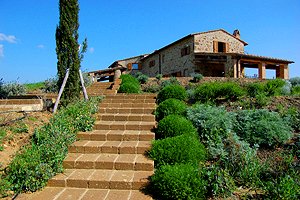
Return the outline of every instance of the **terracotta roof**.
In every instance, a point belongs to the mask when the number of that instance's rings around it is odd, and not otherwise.
[[[256,55],[246,54],[235,54],[241,58],[245,58],[257,60],[269,61],[276,62],[286,63],[290,64],[295,62],[293,61],[277,58],[269,57]]]

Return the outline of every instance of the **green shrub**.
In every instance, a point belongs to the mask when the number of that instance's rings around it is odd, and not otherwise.
[[[271,80],[267,81],[267,82],[264,87],[264,89],[266,96],[271,96],[280,95],[282,90],[282,88],[285,84],[285,81],[281,79],[275,79]]]
[[[189,163],[198,166],[200,161],[205,161],[206,157],[206,150],[204,146],[199,142],[198,138],[194,135],[185,134],[178,136],[154,141],[151,149],[149,152],[149,157],[153,159],[155,164],[156,168],[158,168],[164,165],[172,165],[176,164]]]
[[[295,85],[297,86],[292,87],[292,89],[291,93],[294,95],[295,95],[299,96],[300,94],[300,85]]]
[[[256,144],[260,145],[275,146],[280,145],[287,141],[291,136],[291,127],[282,119],[278,113],[274,112],[269,112],[271,111],[260,109],[262,110],[246,110],[240,111],[236,113],[236,122],[234,128],[236,132],[240,137],[248,142],[252,145]]]
[[[189,120],[188,120],[184,117],[177,115],[173,115],[173,114],[167,116],[161,120],[159,122],[156,131],[156,137],[159,138],[163,138],[172,137],[180,135],[185,134],[197,135],[197,130]]]
[[[258,95],[264,94],[264,83],[258,82],[254,83],[250,83],[246,85],[247,94],[251,97],[256,97]]]
[[[199,81],[203,79],[203,75],[201,74],[195,73],[197,74],[193,74],[192,78],[193,76],[193,82],[196,83],[201,82]]]
[[[129,82],[132,83],[139,84],[139,82],[136,78],[129,74],[122,74],[120,77],[120,78],[122,81],[121,85],[123,83]]]
[[[0,98],[6,98],[10,96],[16,96],[25,95],[26,93],[26,87],[23,85],[16,82],[11,82],[13,83],[9,83],[3,84],[3,82],[0,86]]]
[[[158,93],[160,90],[160,86],[155,84],[151,85],[150,85],[143,88],[143,91],[149,93]]]
[[[155,174],[151,178],[151,182],[153,193],[157,195],[157,199],[204,199],[206,193],[207,181],[202,178],[203,177],[201,169],[200,170],[196,167],[188,164],[183,164],[179,165],[168,166],[170,165],[163,166],[159,169],[155,171]]]
[[[296,85],[300,86],[300,77],[292,77],[294,78],[290,78],[290,80],[289,80],[293,87],[294,86],[298,86]]]
[[[149,77],[147,75],[140,73],[142,72],[137,72],[135,75],[136,79],[140,82],[138,83],[144,84],[148,81]]]
[[[38,129],[36,129],[32,138],[32,143],[21,150],[19,154],[17,154],[7,168],[6,173],[4,178],[10,182],[12,190],[16,192],[27,191],[35,191],[46,185],[48,180],[57,173],[62,172],[62,163],[68,151],[68,146],[76,140],[76,132],[81,131],[89,130],[93,127],[94,119],[91,115],[96,112],[98,105],[98,99],[91,99],[89,102],[81,101],[71,104],[67,107],[61,110],[51,118],[49,124],[47,124]]]
[[[163,102],[157,107],[155,112],[156,120],[159,121],[165,117],[171,114],[184,115],[186,111],[187,105],[183,102],[177,99],[169,98],[171,99],[168,99]]]
[[[168,79],[161,82],[160,86],[162,87],[160,88],[164,88],[171,85],[180,85],[180,83],[177,79],[176,77],[172,77]]]
[[[288,124],[295,130],[293,131],[300,132],[300,110],[296,109],[298,108],[296,108],[291,107],[293,108],[284,109],[280,114],[281,116],[287,124]]]
[[[118,91],[118,93],[141,93],[141,89],[139,84],[128,82],[124,82],[126,83],[122,83],[119,88]]]
[[[197,129],[201,140],[205,145],[208,149],[210,156],[215,158],[225,153],[223,141],[227,138],[233,127],[233,124],[232,124],[234,117],[229,113],[222,107],[218,107],[200,104],[197,104],[187,109],[187,118],[192,121],[192,122]]]
[[[43,90],[43,92],[50,93],[57,93],[59,89],[57,83],[58,79],[56,78],[50,78],[46,80],[45,79]]]
[[[154,77],[159,81],[162,79],[163,75],[162,74],[158,74]]]
[[[242,88],[236,83],[230,82],[222,83],[218,82],[215,82],[211,83],[205,83],[198,86],[195,90],[195,97],[196,101],[199,101],[203,103],[208,102],[214,102],[218,99],[229,100],[235,100],[244,95],[244,92]]]
[[[165,87],[158,93],[157,98],[158,103],[160,103],[168,99],[172,98],[180,100],[185,100],[187,98],[187,94],[185,88],[179,85],[170,85]]]
[[[41,89],[44,87],[44,82],[39,82],[35,83],[30,83],[24,84],[25,87],[27,91],[32,91],[36,90]]]

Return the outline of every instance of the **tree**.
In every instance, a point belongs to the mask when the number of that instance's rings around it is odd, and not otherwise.
[[[78,35],[79,22],[78,18],[79,10],[79,5],[78,0],[59,0],[59,13],[60,15],[59,20],[59,24],[56,29],[56,43],[57,63],[58,85],[59,89],[61,86],[66,73],[66,69],[69,68],[69,77],[64,90],[61,101],[62,105],[66,105],[71,102],[79,98],[80,92],[80,79],[79,75],[80,63],[83,58],[83,54],[86,52],[87,46],[87,39],[84,40],[81,51],[79,51],[80,47],[78,43],[79,33]]]

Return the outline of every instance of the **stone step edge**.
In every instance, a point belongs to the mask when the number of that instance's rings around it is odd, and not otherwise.
[[[94,125],[94,129],[97,130],[149,130],[149,131],[154,129],[156,127],[156,123],[155,121],[151,122],[135,121],[96,121]]]
[[[142,154],[91,154],[73,153],[69,153],[63,162],[63,167],[66,169],[99,169],[120,170],[124,170],[145,171],[154,171],[154,161]]]
[[[128,113],[100,113],[96,115],[96,120],[102,121],[100,120],[107,121],[136,121],[151,122],[155,122],[155,116],[152,114],[146,114]]]

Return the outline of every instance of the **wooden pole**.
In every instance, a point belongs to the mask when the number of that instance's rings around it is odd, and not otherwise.
[[[79,69],[80,80],[81,82],[82,89],[84,96],[85,100],[88,100],[88,97],[85,86],[84,85],[84,81],[81,70]]]
[[[55,113],[58,107],[59,102],[63,91],[67,81],[69,74],[69,69],[67,69],[66,72],[63,82],[61,87],[56,101],[55,104],[54,108],[53,113]]]

